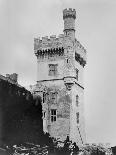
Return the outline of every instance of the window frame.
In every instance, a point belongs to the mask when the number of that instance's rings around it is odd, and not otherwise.
[[[56,76],[58,72],[58,64],[49,64],[49,76]]]
[[[47,118],[46,117],[46,111],[43,111],[43,119]]]
[[[46,101],[47,95],[44,91],[43,93],[43,103],[47,102]]]
[[[53,103],[57,103],[57,92],[51,92],[51,102]]]
[[[51,109],[50,114],[51,112],[50,120],[52,123],[57,121],[57,110],[55,109]],[[53,112],[53,113],[52,114],[52,112]],[[54,114],[54,112],[55,112],[55,113]]]

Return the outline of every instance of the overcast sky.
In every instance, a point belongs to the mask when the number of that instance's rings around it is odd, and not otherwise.
[[[113,145],[116,145],[116,0],[0,0],[0,74],[4,75],[7,73],[11,73],[15,72],[19,74],[19,83],[24,86],[36,83],[37,68],[36,59],[33,49],[33,43],[34,37],[40,37],[48,35],[56,34],[57,35],[63,33],[63,27],[62,10],[65,8],[75,8],[77,13],[76,26],[76,37],[82,44],[86,48],[87,52],[87,64],[85,68],[85,74],[84,78],[85,88],[85,110],[86,128],[87,142],[109,142]]]

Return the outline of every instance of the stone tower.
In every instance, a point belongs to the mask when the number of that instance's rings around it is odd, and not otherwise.
[[[44,132],[48,132],[51,136],[56,138],[60,138],[60,140],[64,141],[68,135],[72,141],[78,143],[79,146],[85,143],[84,117],[84,111],[83,107],[84,102],[83,98],[84,94],[83,77],[83,73],[84,67],[86,63],[86,51],[80,43],[75,37],[75,25],[76,13],[75,9],[70,8],[63,10],[64,30],[64,34],[60,34],[57,38],[54,34],[49,38],[46,36],[41,38],[34,38],[34,51],[37,58],[37,83],[33,91],[36,95],[41,97],[42,101],[43,119],[43,126]]]

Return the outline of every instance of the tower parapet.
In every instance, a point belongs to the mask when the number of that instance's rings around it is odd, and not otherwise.
[[[43,39],[37,38],[35,38],[34,41],[34,50],[37,51],[35,50],[39,50],[52,49],[50,48],[54,49],[53,48],[63,47],[63,45],[64,35],[62,34],[60,34],[57,38],[56,35],[51,35],[48,39],[48,36],[45,36],[41,38]]]
[[[48,36],[42,37],[42,39],[38,38],[35,38],[34,41],[34,47],[35,55],[40,58],[48,58],[52,57],[56,56],[54,57],[61,56],[59,57],[63,56],[64,52],[64,47],[63,49],[64,45],[63,46],[64,42],[64,35],[62,34],[60,34],[57,38],[56,35],[53,35],[48,38]]]
[[[60,34],[57,38],[56,35],[53,35],[48,38],[48,36],[45,36],[40,39],[38,36],[38,38],[34,38],[34,47],[35,55],[40,58],[44,58],[56,56],[56,57],[59,56],[61,57],[64,56],[64,49],[66,45],[65,46],[66,42],[65,39],[68,37],[69,39],[69,36],[65,36],[63,35],[65,34]],[[82,45],[80,42],[75,39],[75,60],[77,61],[84,66],[85,66],[86,62],[86,50]],[[67,47],[69,46],[69,42],[66,43],[68,43]]]
[[[67,18],[68,17],[74,17],[72,18],[76,19],[76,13],[75,9],[70,8],[68,9],[64,9],[63,12],[63,19]]]

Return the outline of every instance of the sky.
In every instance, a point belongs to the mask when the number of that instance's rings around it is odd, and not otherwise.
[[[85,99],[85,115],[86,131],[87,143],[104,143],[109,142],[112,146],[116,146],[116,79],[116,0],[0,0],[0,74],[4,75],[8,73],[10,74],[15,72],[19,74],[19,83],[24,86],[35,84],[37,79],[37,61],[33,49],[34,37],[39,37],[53,35],[58,35],[63,33],[63,27],[62,10],[66,8],[75,8],[77,13],[76,26],[76,37],[81,43],[87,51],[87,64],[84,70]]]

